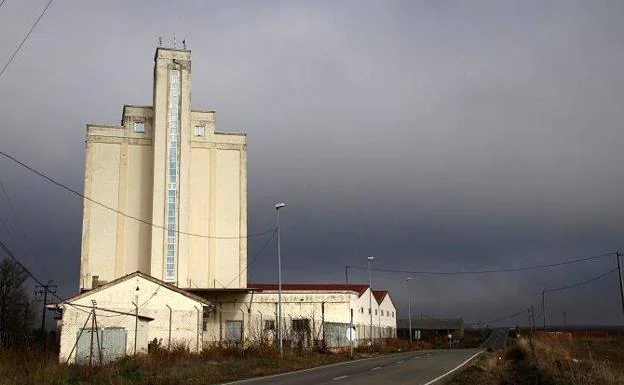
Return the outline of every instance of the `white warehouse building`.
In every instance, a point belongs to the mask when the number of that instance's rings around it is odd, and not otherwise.
[[[372,339],[394,338],[396,334],[396,310],[387,291],[371,291],[368,285],[324,284],[283,284],[282,322],[277,321],[277,284],[247,284],[247,153],[246,134],[220,132],[215,129],[214,111],[191,108],[191,51],[184,49],[158,47],[155,54],[153,103],[149,106],[124,106],[120,126],[87,124],[83,224],[80,277],[80,294],[54,306],[60,313],[60,360],[64,362],[108,361],[124,355],[147,352],[149,341],[156,341],[163,347],[182,345],[194,352],[216,343],[241,344],[275,340],[276,329],[281,325],[286,343],[294,347],[323,343],[332,348],[350,346],[346,335],[353,335],[355,344]]]

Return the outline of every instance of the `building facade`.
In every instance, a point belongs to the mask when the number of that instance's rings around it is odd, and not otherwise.
[[[214,111],[191,109],[191,51],[159,47],[155,54],[153,100],[152,106],[124,105],[121,126],[87,124],[84,212],[79,294],[53,306],[60,313],[60,360],[64,362],[109,361],[124,355],[147,352],[149,341],[167,348],[182,345],[190,351],[197,351],[214,344],[251,344],[261,341],[276,341],[278,328],[282,328],[285,345],[295,348],[322,344],[331,348],[343,348],[365,342],[396,337],[396,315],[394,306],[387,291],[373,291],[366,285],[320,284],[283,284],[283,318],[277,318],[278,293],[276,284],[247,284],[247,187],[245,134],[215,131]]]
[[[245,269],[247,252],[247,207],[246,140],[245,133],[227,133],[216,131],[214,111],[193,109],[191,105],[191,51],[158,47],[155,56],[153,94],[153,104],[149,106],[124,105],[121,126],[87,124],[84,190],[88,199],[84,201],[80,288],[86,290],[136,271],[140,271],[179,287],[246,287]]]

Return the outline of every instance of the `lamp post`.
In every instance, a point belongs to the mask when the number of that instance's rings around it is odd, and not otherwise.
[[[409,339],[410,345],[412,342],[412,327],[411,306],[411,293],[408,284],[411,279],[412,281],[412,277],[406,277],[405,280],[405,284],[407,288],[408,294],[408,317],[409,335]]]
[[[371,346],[372,346],[374,342],[373,333],[373,325],[372,304],[372,280],[371,267],[371,263],[375,258],[374,256],[371,256],[367,257],[368,262],[369,280],[369,304],[370,326],[370,340]]]
[[[283,357],[283,346],[282,323],[282,289],[281,266],[281,239],[280,222],[279,209],[286,207],[285,203],[276,203],[275,206],[277,217],[277,234],[278,268],[278,321],[277,319],[280,357]]]

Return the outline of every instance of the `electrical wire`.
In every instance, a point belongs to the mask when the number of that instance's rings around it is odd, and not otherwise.
[[[6,198],[8,203],[12,214],[14,218],[17,223],[23,237],[26,242],[27,248],[30,254],[34,254],[32,248],[32,243],[29,238],[17,213],[9,195],[1,179],[0,181],[0,188]],[[17,246],[17,241],[15,238],[14,240]]]
[[[156,228],[169,231],[169,229],[165,226],[158,225],[143,219],[130,215],[96,200],[86,196],[78,191],[52,178],[10,155],[0,150],[0,155],[1,155],[23,167],[42,178],[63,189],[81,198],[125,217]],[[222,236],[211,236],[185,232],[178,230],[174,230],[176,233],[193,237],[213,239],[239,239],[259,237],[275,231],[275,227],[262,232],[244,236],[232,236],[228,237]]]
[[[593,282],[598,280],[613,273],[618,270],[618,268],[614,268],[602,274],[586,280],[575,283],[570,285],[552,289],[546,289],[542,291],[545,293],[550,292],[554,292],[564,290],[581,286],[585,284]]]
[[[495,319],[486,321],[482,321],[473,323],[473,325],[479,325],[495,323],[512,318],[517,317],[515,316],[521,315],[528,312],[528,309],[524,309],[524,310],[502,317]]]
[[[48,9],[52,5],[53,0],[49,0],[47,4],[37,19],[31,27],[26,35],[12,55],[6,63],[2,70],[0,72],[0,78],[7,68],[16,56],[33,31]],[[3,1],[0,6],[5,2]]]
[[[33,273],[24,265],[18,259],[2,240],[0,240],[0,246],[15,263],[34,280],[37,284],[41,286],[45,286],[43,282]],[[48,291],[50,294],[62,302],[65,302],[66,300],[55,293],[57,292]],[[76,308],[76,309],[86,313],[90,313],[82,309]],[[68,303],[68,305],[73,306],[72,304]]]
[[[251,262],[247,263],[247,264],[243,270],[226,285],[223,287],[227,287],[226,288],[247,271],[248,268],[255,263],[257,259],[262,253],[266,248],[277,232],[277,230],[275,230],[271,235],[265,242],[263,245],[256,254],[252,257]]]
[[[375,271],[393,273],[429,275],[450,275],[473,274],[480,274],[499,273],[523,271],[535,270],[561,266],[599,259],[614,255],[618,252],[614,251],[598,255],[580,258],[557,263],[537,265],[525,267],[500,269],[464,271],[416,271],[392,269],[376,268],[371,268],[370,270]],[[368,267],[347,265],[346,268],[351,268],[363,270],[368,270]]]
[[[0,3],[0,8],[1,8],[3,4],[4,4],[6,0],[2,0]]]

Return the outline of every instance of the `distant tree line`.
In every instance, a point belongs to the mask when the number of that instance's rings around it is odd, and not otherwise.
[[[37,313],[34,301],[27,291],[26,286],[28,275],[17,263],[10,259],[5,258],[0,261],[0,332],[9,333],[16,335],[26,335],[31,333],[34,320]]]

